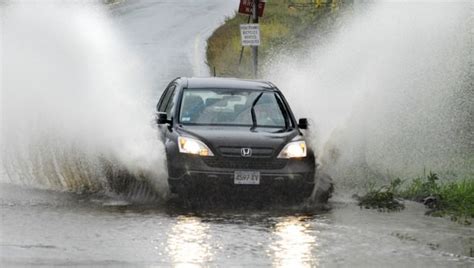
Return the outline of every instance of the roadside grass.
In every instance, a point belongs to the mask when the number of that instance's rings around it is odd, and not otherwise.
[[[259,66],[263,66],[276,54],[282,51],[296,50],[304,47],[307,40],[307,36],[314,31],[323,32],[330,32],[324,29],[333,26],[333,19],[342,13],[339,8],[335,8],[329,3],[318,8],[314,5],[307,5],[311,1],[295,0],[273,0],[266,2],[264,16],[259,19],[261,38],[261,46],[259,46]],[[215,68],[218,76],[226,76],[246,78],[252,78],[252,72],[251,51],[250,47],[245,47],[243,51],[242,60],[239,64],[241,50],[240,29],[239,25],[251,22],[248,15],[235,13],[235,15],[226,19],[225,23],[215,30],[215,31],[208,40],[207,55],[207,63],[211,70]]]
[[[379,187],[375,187],[375,185],[371,184],[368,191],[365,195],[361,197],[356,197],[359,201],[359,206],[369,209],[376,209],[380,211],[398,211],[404,209],[404,205],[401,201],[397,199],[399,188],[402,182],[398,177],[396,180],[392,180],[390,184]]]
[[[433,188],[432,196],[436,198],[434,204],[424,204],[426,205],[433,209],[433,210],[430,214],[434,216],[449,216],[452,220],[470,224],[471,220],[474,216],[474,179],[466,179],[456,182],[452,182],[441,184],[439,184]]]
[[[434,216],[449,217],[453,220],[465,224],[471,224],[471,221],[474,216],[474,177],[471,175],[456,181],[440,182],[439,176],[435,173],[430,172],[428,175],[408,180],[394,179],[389,185],[385,185],[377,188],[372,185],[364,196],[358,198],[360,206],[366,208],[374,208],[379,210],[390,211],[399,210],[405,208],[400,200],[405,199],[423,203],[431,210],[427,214]],[[408,184],[404,187],[401,186],[408,181]]]
[[[440,180],[437,174],[431,172],[425,177],[418,177],[413,179],[410,183],[404,190],[399,192],[400,196],[407,199],[419,202],[422,202],[426,198],[430,196],[434,197],[438,195],[440,190],[440,185],[436,182]]]

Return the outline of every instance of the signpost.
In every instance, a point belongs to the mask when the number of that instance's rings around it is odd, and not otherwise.
[[[258,47],[260,44],[260,30],[258,22],[259,22],[259,17],[263,16],[263,12],[265,3],[265,0],[240,0],[239,13],[250,14],[252,19],[252,24],[244,24],[240,25],[241,35],[242,41],[241,39],[242,47],[239,65],[242,58],[243,52],[243,48],[246,46],[251,46],[252,50],[253,65],[253,69],[254,77],[257,78],[258,74]]]
[[[259,24],[242,24],[240,25],[241,37],[241,45],[244,46],[259,46],[260,44],[260,29]]]

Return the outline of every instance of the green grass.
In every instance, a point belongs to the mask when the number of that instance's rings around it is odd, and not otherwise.
[[[414,178],[411,182],[405,189],[400,192],[400,196],[412,200],[420,202],[427,197],[432,197],[436,199],[436,203],[431,205],[433,209],[433,215],[444,216],[450,216],[455,220],[462,220],[474,217],[474,178],[472,177],[464,178],[460,180],[447,182],[439,182],[440,180],[436,173],[430,173],[424,178]]]
[[[404,205],[397,199],[398,193],[398,188],[402,182],[399,178],[395,180],[391,181],[390,185],[384,186],[376,188],[375,185],[371,184],[367,193],[363,197],[358,197],[359,201],[359,206],[369,209],[377,209],[380,211],[398,211],[404,209]]]
[[[295,50],[305,47],[305,42],[312,32],[329,32],[326,28],[333,26],[334,19],[341,13],[339,8],[335,8],[331,3],[323,5],[318,8],[308,0],[273,0],[266,2],[264,15],[259,21],[261,29],[261,46],[259,46],[259,66],[263,66],[277,54],[282,51]],[[225,23],[214,32],[208,40],[207,55],[207,63],[212,70],[215,67],[218,76],[227,76],[248,78],[252,78],[251,48],[245,46],[241,64],[239,64],[241,50],[240,29],[238,25],[248,23],[249,16],[237,13],[232,17],[226,19]]]
[[[439,193],[440,185],[436,182],[440,179],[437,174],[431,172],[425,177],[420,177],[413,179],[410,183],[404,190],[399,193],[400,196],[404,198],[419,202],[423,201],[426,197],[431,196],[435,196]]]
[[[464,180],[460,182],[456,183],[449,183],[442,186],[439,191],[439,195],[442,197],[441,202],[441,208],[446,211],[452,213],[455,217],[459,216],[461,217],[463,216],[474,217],[474,180],[472,179],[470,180]]]
[[[436,173],[431,172],[425,176],[403,181],[397,178],[388,185],[376,188],[372,185],[369,189],[366,195],[359,198],[359,206],[367,208],[375,208],[381,210],[399,210],[404,207],[398,200],[402,198],[419,202],[423,202],[428,197],[432,198],[434,201],[427,205],[431,208],[430,215],[437,216],[447,216],[454,220],[467,224],[471,224],[471,220],[474,216],[474,177],[470,176],[454,181],[443,182]],[[401,186],[407,182],[404,188]]]

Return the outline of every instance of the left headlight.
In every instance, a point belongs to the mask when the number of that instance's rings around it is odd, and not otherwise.
[[[199,140],[187,137],[178,137],[178,141],[179,151],[182,153],[198,155],[203,156],[214,156],[214,155],[207,145],[200,141]]]
[[[282,158],[286,159],[293,158],[302,158],[307,156],[307,147],[305,141],[295,141],[287,144],[282,150],[278,156],[278,158]]]

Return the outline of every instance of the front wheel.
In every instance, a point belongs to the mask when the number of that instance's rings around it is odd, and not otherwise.
[[[319,171],[316,175],[316,183],[315,187],[316,187],[313,194],[312,201],[316,203],[323,204],[327,203],[329,199],[334,191],[334,187],[333,180],[328,174],[320,172]]]

